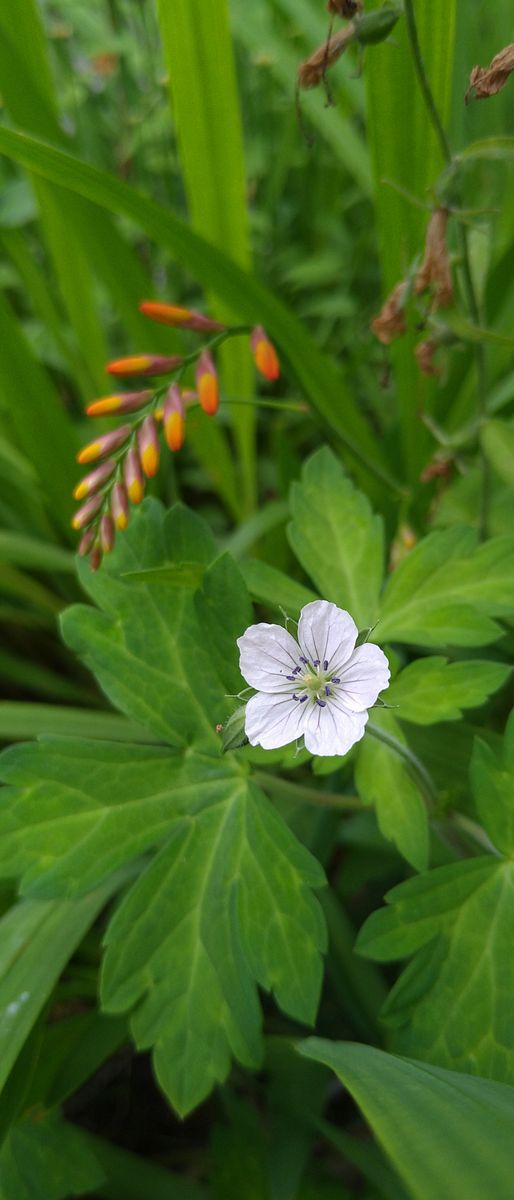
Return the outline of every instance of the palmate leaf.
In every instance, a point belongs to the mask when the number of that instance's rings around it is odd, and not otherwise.
[[[33,896],[76,894],[87,889],[119,865],[164,842],[161,850],[130,890],[109,927],[102,994],[107,1012],[125,1012],[144,998],[131,1023],[138,1046],[155,1046],[157,1074],[172,1103],[182,1114],[199,1102],[228,1071],[231,1052],[244,1064],[257,1066],[260,1058],[260,1020],[256,983],[273,992],[280,1006],[297,1020],[313,1021],[321,982],[320,952],[324,947],[324,927],[320,908],[307,889],[323,885],[323,870],[289,831],[262,792],[250,784],[229,755],[219,759],[156,747],[130,747],[104,743],[77,742],[63,738],[10,749],[3,757],[3,775],[8,783],[1,812],[3,874],[23,873],[23,890]]]
[[[385,898],[390,906],[373,914],[362,928],[356,947],[362,954],[380,961],[404,958],[418,952],[392,989],[382,1013],[392,1030],[392,1048],[401,1053],[414,1053],[435,1064],[512,1083],[514,1079],[514,1041],[512,1035],[512,1008],[514,1001],[514,964],[512,954],[512,930],[514,922],[514,863],[489,856],[472,859],[436,869],[393,889]]]
[[[318,1003],[325,934],[321,910],[309,889],[324,884],[323,870],[294,837],[262,792],[250,783],[247,764],[222,751],[213,723],[224,705],[224,686],[215,668],[237,670],[236,636],[248,616],[248,600],[242,580],[226,554],[210,565],[216,552],[201,521],[179,507],[166,517],[157,503],[147,503],[136,515],[107,570],[94,578],[86,568],[84,579],[105,610],[72,609],[65,621],[66,634],[122,709],[175,745],[159,745],[136,743],[54,738],[12,748],[2,756],[3,802],[0,808],[0,871],[7,877],[21,875],[23,892],[38,899],[82,894],[132,860],[138,879],[127,892],[108,929],[101,998],[108,1013],[133,1010],[132,1028],[138,1046],[154,1046],[157,1074],[173,1105],[185,1114],[228,1072],[231,1054],[247,1066],[260,1064],[261,1038],[257,984],[274,993],[278,1004],[298,1021],[312,1022]],[[198,563],[203,570],[184,573],[181,584],[156,577],[153,569],[160,563]]]
[[[291,496],[292,521],[288,531],[290,543],[303,568],[307,571],[323,597],[348,610],[360,628],[369,627],[376,620],[384,567],[383,527],[381,518],[374,515],[366,496],[353,487],[333,453],[326,447],[312,455],[305,466],[300,483],[293,484]]]
[[[197,563],[205,567],[217,556],[216,546],[204,522],[178,504],[166,516],[158,503],[148,499],[128,535],[120,539],[114,553],[96,576],[84,563],[80,572],[83,585],[102,611],[78,605],[64,615],[62,626],[65,639],[93,671],[110,700],[128,716],[138,720],[166,741],[179,746],[193,740],[216,751],[219,741],[215,733],[216,723],[222,722],[228,711],[223,688],[214,668],[196,612],[194,599],[195,583],[194,576],[190,587],[172,588],[166,579],[146,583],[126,580],[125,575],[169,564]]]
[[[475,660],[450,663],[440,655],[417,660],[402,670],[388,689],[387,702],[398,707],[398,717],[407,722],[424,725],[429,725],[444,721],[456,720],[462,716],[462,710],[479,707],[495,691],[503,685],[513,669],[506,664]]]
[[[373,715],[373,725],[397,743],[397,750],[372,736],[365,737],[359,749],[355,777],[357,789],[364,803],[375,805],[379,827],[384,836],[395,843],[402,855],[418,870],[424,870],[428,866],[429,835],[427,810],[418,785],[410,774],[405,759],[401,757],[402,746],[406,745],[402,731],[391,712],[377,710]]]
[[[493,617],[514,617],[514,536],[497,536],[478,546],[477,536],[471,529],[458,527],[434,533],[423,539],[395,570],[385,589],[381,605],[381,617],[374,636],[376,640],[410,642],[429,647],[485,645],[497,639],[502,631]]]

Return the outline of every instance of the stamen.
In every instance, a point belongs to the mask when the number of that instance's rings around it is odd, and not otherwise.
[[[304,696],[299,697],[299,702],[302,703],[306,701],[307,701],[308,697],[307,695],[302,695]]]
[[[308,665],[308,661],[305,657],[301,656],[300,657],[300,662],[304,664],[304,665]]]
[[[340,684],[341,681],[339,677],[332,677],[331,681],[329,682],[336,684]]]
[[[316,704],[321,707],[326,707],[326,702],[321,700],[317,698],[316,700]]]
[[[331,691],[328,685],[326,685],[325,688],[325,695],[329,696],[331,695]]]
[[[286,679],[289,681],[293,681],[294,683],[296,676],[295,678],[295,674],[291,674],[293,675],[286,676]]]
[[[294,676],[301,672],[301,668],[300,666],[296,666],[293,671],[293,674]]]
[[[320,665],[320,661],[318,658],[317,660],[313,660],[313,666],[317,667]]]
[[[326,672],[328,669],[329,664],[329,660],[324,660],[324,665],[323,663],[324,669]]]

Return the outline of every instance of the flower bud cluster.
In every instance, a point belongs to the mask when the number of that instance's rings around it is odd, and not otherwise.
[[[139,310],[151,319],[164,324],[213,336],[209,344],[187,356],[141,354],[115,360],[106,365],[107,373],[116,378],[175,376],[160,387],[115,393],[93,401],[85,410],[90,417],[131,417],[129,421],[96,438],[81,449],[76,460],[82,464],[94,464],[93,469],[79,482],[74,491],[74,498],[81,503],[72,520],[72,527],[82,533],[78,551],[81,556],[89,555],[91,569],[98,569],[104,555],[112,551],[117,531],[122,531],[128,526],[130,506],[139,504],[144,496],[146,479],[153,478],[159,470],[161,429],[168,449],[176,453],[184,444],[187,408],[198,404],[208,416],[214,416],[219,408],[220,394],[218,375],[211,349],[234,334],[250,333],[250,345],[257,369],[269,381],[277,380],[280,373],[278,358],[262,327],[228,327],[194,310],[155,301],[143,301]],[[181,381],[184,370],[193,365],[195,373],[195,389],[183,387]]]

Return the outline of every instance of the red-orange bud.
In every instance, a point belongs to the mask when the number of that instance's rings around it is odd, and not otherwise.
[[[138,453],[135,447],[131,447],[126,456],[124,464],[124,479],[130,501],[136,505],[140,503],[144,495],[145,486]]]
[[[82,537],[78,547],[78,553],[80,557],[86,556],[95,541],[96,535],[96,527],[91,527],[86,530]]]
[[[219,390],[217,372],[212,357],[208,351],[204,350],[199,358],[196,369],[196,385],[200,404],[203,410],[209,415],[215,415],[219,405]]]
[[[268,338],[263,328],[260,325],[253,330],[251,337],[251,346],[254,359],[258,370],[268,380],[273,381],[279,378],[280,374],[280,366],[277,354],[274,347]]]
[[[131,426],[127,424],[96,439],[84,447],[77,456],[77,462],[84,464],[106,456],[120,448],[130,435],[132,431]]]
[[[205,316],[199,312],[179,306],[171,305],[156,301],[142,301],[139,306],[140,311],[154,321],[174,327],[178,327],[203,332],[222,332],[226,326]]]
[[[96,572],[99,568],[101,564],[103,556],[102,550],[98,544],[93,547],[90,557],[90,566],[92,570]]]
[[[140,459],[143,470],[147,477],[153,477],[158,473],[160,454],[156,423],[152,415],[146,417],[138,431],[138,446]]]
[[[133,376],[138,375],[155,376],[167,373],[179,367],[183,361],[180,356],[138,355],[112,361],[106,366],[106,370],[110,375],[119,376]]]
[[[172,384],[167,393],[164,404],[164,431],[167,444],[170,450],[175,451],[180,450],[183,444],[185,435],[184,404],[180,390],[177,384]]]
[[[76,530],[80,530],[89,524],[94,519],[102,505],[103,501],[103,496],[95,495],[86,501],[86,503],[79,508],[72,519],[72,527]]]
[[[114,486],[111,497],[111,512],[116,528],[121,531],[127,528],[129,517],[129,511],[127,490],[123,483],[117,482]]]
[[[86,410],[87,415],[92,417],[116,414],[122,415],[134,412],[140,410],[147,402],[151,397],[153,393],[149,390],[140,391],[121,394],[115,394],[96,400],[89,405]]]
[[[115,468],[115,462],[112,460],[108,460],[99,466],[82,479],[76,486],[73,493],[74,498],[78,501],[82,500],[93,493],[98,489],[108,480]]]
[[[100,540],[101,548],[103,553],[109,553],[113,548],[115,540],[115,529],[112,517],[107,513],[102,516],[100,523]]]

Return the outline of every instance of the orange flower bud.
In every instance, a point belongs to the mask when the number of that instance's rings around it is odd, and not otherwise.
[[[115,525],[118,530],[123,530],[127,528],[129,517],[128,497],[125,485],[118,481],[114,486],[111,497],[111,511]]]
[[[115,540],[115,529],[112,517],[107,513],[102,516],[100,523],[100,540],[101,548],[103,553],[109,553],[113,548]]]
[[[124,464],[124,478],[126,487],[130,501],[136,505],[140,503],[144,495],[145,486],[139,458],[136,448],[131,446],[126,456]]]
[[[180,356],[140,355],[115,360],[106,365],[106,371],[110,374],[116,376],[129,376],[140,375],[155,376],[167,373],[180,366],[183,360]]]
[[[218,379],[216,369],[210,353],[205,349],[199,357],[196,369],[196,385],[200,404],[203,410],[209,415],[215,415],[219,405],[219,394]]]
[[[171,305],[156,301],[142,301],[139,306],[140,311],[151,319],[170,326],[183,328],[203,332],[222,332],[226,326],[205,316],[197,311],[175,305]]]
[[[108,480],[115,468],[115,462],[112,460],[108,460],[86,476],[78,483],[74,490],[73,495],[76,500],[80,501],[93,493],[102,486],[102,484]]]
[[[180,450],[183,444],[185,435],[184,404],[180,390],[177,384],[172,384],[166,395],[164,406],[164,431],[167,444],[170,450],[175,451]]]
[[[140,459],[143,470],[147,477],[153,477],[158,473],[160,454],[156,423],[153,416],[149,415],[144,420],[138,431],[138,446]]]
[[[106,456],[120,448],[128,438],[132,432],[131,426],[127,424],[98,438],[84,447],[77,456],[77,462],[84,464]]]
[[[72,526],[75,530],[79,530],[90,524],[98,512],[102,505],[103,501],[103,496],[99,495],[95,495],[88,499],[75,514],[71,522]]]
[[[78,551],[79,556],[83,557],[89,552],[96,538],[96,527],[89,527],[83,535],[79,544]]]
[[[280,374],[280,366],[277,354],[274,347],[268,338],[263,328],[260,325],[253,330],[251,337],[251,346],[254,359],[258,370],[268,380],[273,381],[279,378]]]
[[[121,394],[116,394],[99,399],[93,402],[87,407],[86,412],[88,416],[100,416],[114,414],[127,414],[137,411],[143,407],[152,396],[152,392],[148,390]]]

